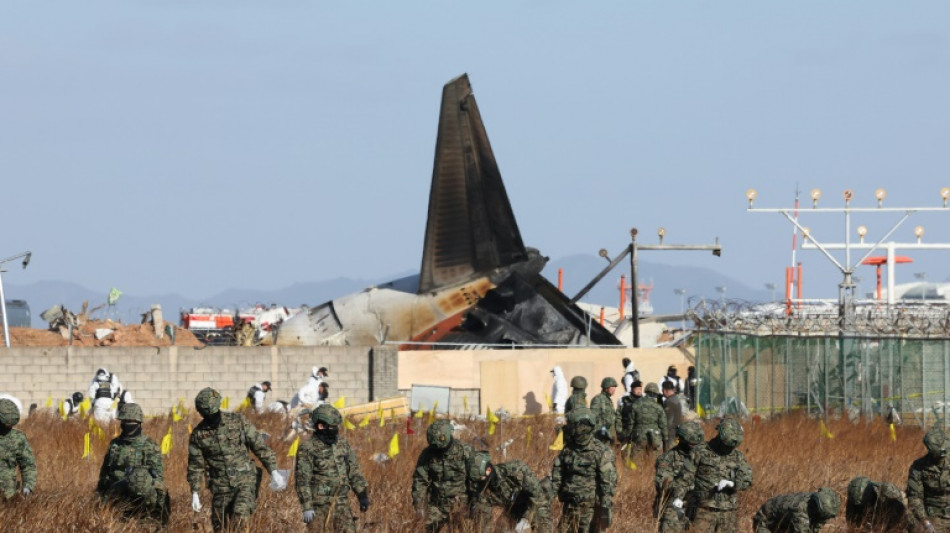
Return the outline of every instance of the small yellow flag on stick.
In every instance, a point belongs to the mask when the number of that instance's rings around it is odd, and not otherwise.
[[[287,457],[296,457],[298,450],[300,437],[298,435],[289,448],[287,453]]]
[[[635,463],[632,459],[629,453],[628,453],[626,454],[625,455],[625,464],[628,468],[632,470],[636,470],[637,469],[637,465]]]
[[[463,403],[464,411],[467,412],[468,410],[468,398],[467,396],[463,396]]]
[[[896,442],[897,438],[897,436],[895,426],[892,422],[889,426],[889,431],[891,440]]]
[[[496,424],[501,420],[491,411],[490,406],[487,409],[487,416],[489,423],[489,427],[488,434],[491,435],[495,434]]]
[[[356,426],[348,419],[344,417],[344,428],[347,430],[355,430]]]
[[[83,438],[83,452],[82,459],[91,458],[90,434],[91,433],[86,432]]]
[[[345,396],[342,396],[339,398],[334,402],[333,402],[332,406],[337,409],[343,409],[345,406]]]
[[[384,427],[385,423],[385,416],[381,402],[378,405],[378,413],[377,413],[379,421],[379,427]]]
[[[45,407],[50,408],[53,406],[53,399],[51,395],[47,398],[46,402]]]
[[[434,423],[436,410],[438,406],[438,401],[436,400],[430,412],[429,413],[428,420],[428,424],[432,425],[433,421]]]
[[[696,409],[697,415],[702,419],[706,418],[706,413],[701,404],[697,402]]]
[[[90,399],[86,398],[80,403],[79,408],[79,412],[81,417],[87,417],[91,407]]]
[[[64,400],[60,403],[59,408],[59,413],[60,415],[64,421],[68,419],[68,413],[66,409],[66,401]]]
[[[364,416],[360,421],[358,425],[358,427],[364,427],[368,426],[370,420],[367,415],[366,417],[364,414]]]
[[[90,416],[87,420],[88,420],[88,426],[90,430],[90,431],[96,426],[95,419],[95,418]]]
[[[820,420],[820,435],[829,439],[833,439],[834,435],[830,432],[825,423],[824,420]]]
[[[418,409],[413,415],[414,418],[416,418],[420,419],[424,417],[426,413],[426,411],[423,404],[420,404]]]
[[[389,444],[388,457],[393,458],[400,453],[398,437],[398,433],[394,433],[394,434]]]
[[[546,392],[545,394],[545,402],[548,408],[551,409],[553,406],[552,401],[550,397]]]
[[[249,397],[245,397],[243,401],[241,403],[238,409],[240,410],[244,410],[249,409],[252,407],[251,401]]]
[[[224,397],[221,402],[220,407],[221,410],[225,410],[229,408],[229,397]]]
[[[162,439],[161,444],[161,451],[162,455],[169,455],[172,448],[172,428],[170,425],[166,434]]]
[[[559,431],[557,436],[553,444],[549,445],[549,449],[553,451],[558,451],[562,450],[564,445],[563,440],[563,431]]]
[[[174,406],[173,405],[170,412],[172,421],[175,422],[182,420],[182,417],[180,413],[179,415],[178,409]]]

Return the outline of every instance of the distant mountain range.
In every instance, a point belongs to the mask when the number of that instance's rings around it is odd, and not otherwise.
[[[298,282],[281,289],[269,291],[241,288],[233,288],[210,297],[200,299],[178,294],[123,294],[114,308],[106,308],[94,314],[93,318],[107,318],[133,324],[154,304],[161,304],[167,321],[177,321],[181,310],[196,307],[213,307],[233,309],[257,304],[295,306],[303,304],[316,305],[372,285],[411,274],[406,272],[383,279],[374,280],[343,278],[311,282]],[[772,297],[769,291],[751,288],[734,279],[708,268],[676,266],[640,260],[638,274],[640,283],[654,283],[650,299],[656,314],[679,313],[681,301],[673,289],[685,289],[685,305],[702,298],[717,299],[723,296],[715,291],[716,286],[727,286],[726,298],[753,301],[767,301]],[[23,299],[29,303],[33,316],[33,327],[43,327],[39,316],[45,309],[61,303],[74,312],[80,311],[83,300],[89,302],[91,308],[106,303],[110,287],[93,290],[72,282],[43,281],[24,285],[5,283],[6,299]],[[558,268],[564,269],[564,292],[572,297],[608,264],[597,256],[574,255],[550,261],[543,273],[556,286]],[[615,307],[619,304],[619,279],[621,274],[629,275],[629,262],[624,262],[596,285],[582,301]]]

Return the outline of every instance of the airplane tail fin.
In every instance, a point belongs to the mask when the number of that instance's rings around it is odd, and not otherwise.
[[[419,294],[466,281],[493,270],[529,259],[526,251],[467,76],[464,74],[444,85],[436,147],[422,264],[420,272]]]

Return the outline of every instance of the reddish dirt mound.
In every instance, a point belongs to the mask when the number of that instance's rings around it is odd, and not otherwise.
[[[152,324],[141,324],[129,325],[117,323],[110,320],[95,320],[86,323],[73,332],[73,346],[172,346],[171,340],[166,333],[161,339],[156,338]],[[10,336],[11,346],[65,346],[69,344],[68,340],[58,332],[45,329],[19,328],[10,328]],[[186,346],[198,346],[202,345],[190,331],[173,325],[175,333],[175,345]],[[101,339],[95,339],[95,329],[113,329],[113,333]]]

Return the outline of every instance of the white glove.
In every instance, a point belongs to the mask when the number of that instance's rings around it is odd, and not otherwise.
[[[717,485],[717,490],[720,491],[724,490],[726,488],[731,488],[735,486],[734,482],[733,481],[722,479]]]
[[[682,509],[684,505],[684,504],[682,500],[683,499],[677,498],[673,500],[672,505],[675,509]]]
[[[25,496],[30,496],[32,492],[32,489],[30,488],[23,488],[22,491],[22,495]]]
[[[303,512],[302,518],[304,523],[309,524],[315,519],[315,511],[313,510],[307,510]]]
[[[192,494],[192,508],[194,512],[201,512],[202,506],[200,500],[199,493],[194,491]]]
[[[522,517],[516,525],[514,529],[515,533],[522,533],[531,530],[530,522],[526,519]]]
[[[276,470],[270,472],[271,480],[269,486],[271,490],[276,492],[283,491],[287,486],[287,478],[289,474],[289,470]]]

